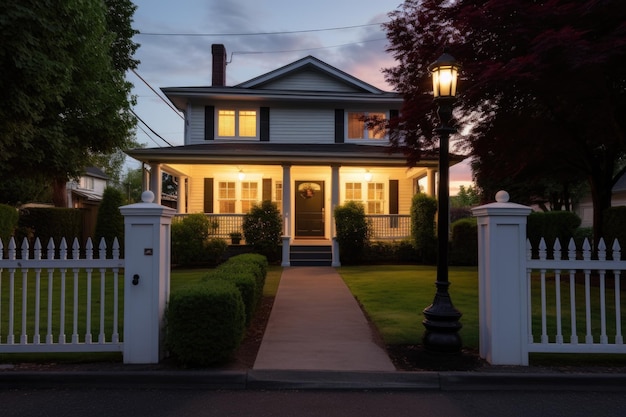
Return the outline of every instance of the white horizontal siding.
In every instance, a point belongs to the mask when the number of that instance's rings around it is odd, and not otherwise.
[[[361,91],[352,86],[335,79],[327,76],[316,71],[302,71],[279,79],[262,86],[261,89],[293,90],[302,91],[357,92]]]
[[[334,143],[334,109],[304,109],[270,108],[270,141],[281,143]]]

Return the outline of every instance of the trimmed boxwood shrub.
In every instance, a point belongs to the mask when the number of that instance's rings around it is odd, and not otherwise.
[[[411,208],[411,234],[416,252],[418,262],[426,264],[433,264],[436,260],[436,254],[437,242],[435,232],[435,215],[437,211],[437,199],[420,193],[413,196]]]
[[[240,254],[231,258],[206,275],[203,280],[221,279],[229,281],[235,284],[241,293],[242,299],[244,303],[246,316],[246,325],[250,324],[256,310],[262,297],[267,273],[268,262],[266,257],[258,254]]]
[[[202,265],[216,265],[223,259],[228,248],[226,240],[209,236],[214,231],[214,227],[206,216],[202,213],[194,213],[186,216],[180,221],[173,222],[171,228],[171,249],[172,263],[183,266]]]
[[[245,317],[244,306],[240,292],[234,283],[223,280],[209,280],[201,285],[172,292],[166,312],[166,347],[177,359],[183,366],[208,366],[224,362],[231,358],[243,339],[245,327]]]
[[[19,216],[16,208],[5,204],[0,204],[0,238],[4,246],[6,248],[10,239],[13,235],[18,224],[18,220]]]
[[[454,222],[451,227],[452,231],[452,237],[450,255],[449,261],[451,265],[478,265],[478,247],[477,226],[477,222],[476,218],[464,218]]]
[[[274,202],[266,200],[259,204],[255,204],[251,209],[244,217],[242,227],[246,244],[253,246],[254,250],[272,260],[278,260],[280,255],[281,236],[283,231],[281,214]]]
[[[337,206],[334,211],[337,239],[339,247],[341,262],[345,264],[355,264],[362,261],[364,248],[369,238],[369,229],[363,204],[355,201],[348,201],[343,205]]]

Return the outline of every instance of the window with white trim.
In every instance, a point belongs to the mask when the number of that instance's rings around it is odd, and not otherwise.
[[[243,138],[257,138],[257,110],[251,109],[219,109],[217,112],[217,136],[223,138],[234,138],[238,137]]]
[[[361,189],[362,185],[360,182],[347,182],[345,185],[345,201],[357,201],[362,202],[362,193]]]
[[[282,213],[283,207],[283,185],[282,181],[276,181],[275,184],[274,197],[274,201],[276,202],[279,212]]]
[[[218,197],[219,213],[236,213],[236,182],[232,181],[220,181],[218,184]]]
[[[357,140],[361,139],[378,140],[385,139],[386,132],[382,129],[370,129],[366,126],[365,119],[368,118],[373,118],[381,120],[386,120],[386,114],[381,112],[347,112],[347,139]]]
[[[248,213],[254,204],[259,201],[258,194],[259,187],[257,182],[245,181],[241,181],[241,195],[242,209],[242,213]]]
[[[367,183],[367,200],[365,206],[365,210],[367,214],[384,214],[384,183]]]

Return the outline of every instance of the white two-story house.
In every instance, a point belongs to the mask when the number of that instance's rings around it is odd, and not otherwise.
[[[405,154],[391,150],[386,133],[367,129],[363,120],[363,115],[389,119],[400,112],[403,100],[399,94],[383,91],[313,57],[309,56],[235,86],[226,86],[226,48],[218,44],[212,46],[213,60],[212,85],[203,87],[170,87],[161,89],[178,110],[184,113],[185,123],[184,145],[179,147],[132,149],[126,153],[150,167],[149,188],[160,197],[160,172],[164,170],[177,178],[179,187],[177,209],[180,214],[201,213],[211,216],[218,226],[215,235],[227,237],[230,232],[240,228],[242,218],[252,205],[263,200],[275,201],[282,213],[286,245],[314,244],[330,246],[334,234],[333,208],[350,200],[361,201],[372,223],[374,239],[402,239],[409,236],[411,198],[419,190],[434,195],[438,157],[423,159],[418,166],[408,167]],[[283,265],[289,265],[289,260],[283,259]]]

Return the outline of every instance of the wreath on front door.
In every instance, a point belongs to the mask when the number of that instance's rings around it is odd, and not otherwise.
[[[320,191],[321,187],[317,184],[313,183],[301,183],[298,188],[298,192],[301,197],[305,199],[308,199],[314,197],[315,193],[319,191]]]

